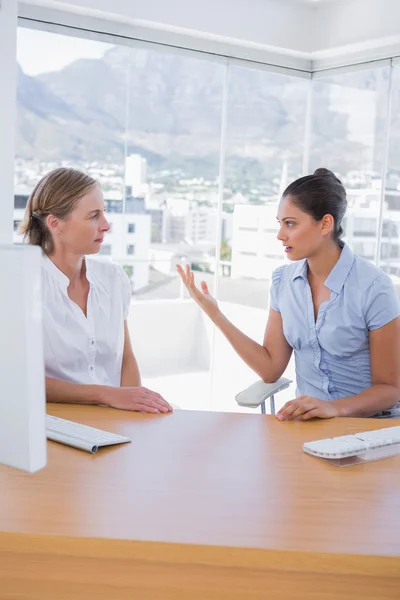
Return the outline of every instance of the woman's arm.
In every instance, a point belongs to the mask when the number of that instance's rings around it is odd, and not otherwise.
[[[141,386],[117,387],[86,384],[77,384],[46,377],[46,401],[57,403],[103,405],[118,409],[152,413],[164,413],[172,411],[172,407],[158,394]]]
[[[281,314],[274,310],[270,310],[267,324],[262,345],[248,337],[227,319],[220,310],[216,301],[209,293],[206,283],[202,281],[200,290],[195,286],[193,273],[187,265],[186,272],[177,264],[177,269],[184,284],[195,301],[221,331],[236,352],[249,367],[266,383],[271,383],[279,379],[286,369],[292,353],[292,349],[284,335]]]
[[[130,386],[132,387],[141,386],[141,378],[137,362],[133,352],[127,322],[125,319],[124,324],[124,345],[122,365],[121,376],[121,386],[124,387]]]
[[[383,327],[369,332],[372,386],[354,397],[339,399],[332,402],[337,406],[339,416],[366,417],[371,416],[381,411],[392,408],[400,399],[400,316]]]
[[[121,373],[121,387],[106,386],[85,384],[77,384],[46,377],[46,402],[82,404],[99,404],[125,410],[155,413],[172,411],[172,407],[163,399],[161,395],[142,386],[138,366],[132,350],[127,324],[125,320],[124,326],[125,336],[123,357]]]
[[[46,402],[79,404],[106,404],[107,386],[80,384],[71,383],[48,377],[46,377]]]

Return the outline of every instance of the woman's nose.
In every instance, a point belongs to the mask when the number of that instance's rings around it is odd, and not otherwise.
[[[110,225],[106,218],[104,216],[104,223],[102,225],[102,230],[106,232],[110,230]]]

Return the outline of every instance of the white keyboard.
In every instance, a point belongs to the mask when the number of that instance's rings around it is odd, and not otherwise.
[[[48,439],[61,443],[92,453],[97,452],[98,447],[123,443],[130,442],[130,438],[115,434],[60,418],[50,415],[46,415],[46,434]]]
[[[387,428],[348,435],[333,438],[329,438],[315,441],[304,443],[303,448],[305,452],[315,456],[327,459],[338,459],[355,456],[359,455],[369,450],[373,450],[390,446],[400,445],[400,426],[396,426]]]

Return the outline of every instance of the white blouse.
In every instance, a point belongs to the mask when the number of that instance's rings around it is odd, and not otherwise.
[[[46,376],[74,383],[120,386],[124,341],[124,321],[128,316],[131,297],[131,290],[128,277],[120,266],[110,263],[86,258],[86,276],[90,285],[87,306],[87,318],[78,305],[69,298],[67,291],[70,281],[47,256],[43,255],[42,268],[42,283],[45,368]]]

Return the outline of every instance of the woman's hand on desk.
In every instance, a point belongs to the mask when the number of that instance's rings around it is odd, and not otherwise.
[[[190,295],[207,315],[213,320],[220,312],[218,304],[214,298],[210,295],[207,284],[203,281],[201,283],[201,291],[196,287],[194,279],[194,274],[187,264],[185,271],[180,265],[176,265],[177,269],[182,281],[187,289]]]
[[[314,418],[331,418],[339,416],[339,412],[337,406],[332,402],[327,401],[308,396],[301,396],[288,402],[278,411],[276,416],[280,420],[292,420],[297,418],[299,420],[308,420]]]
[[[124,410],[136,411],[146,413],[166,413],[172,411],[172,407],[161,395],[142,386],[130,387],[107,388],[106,400],[106,404],[111,407]]]

